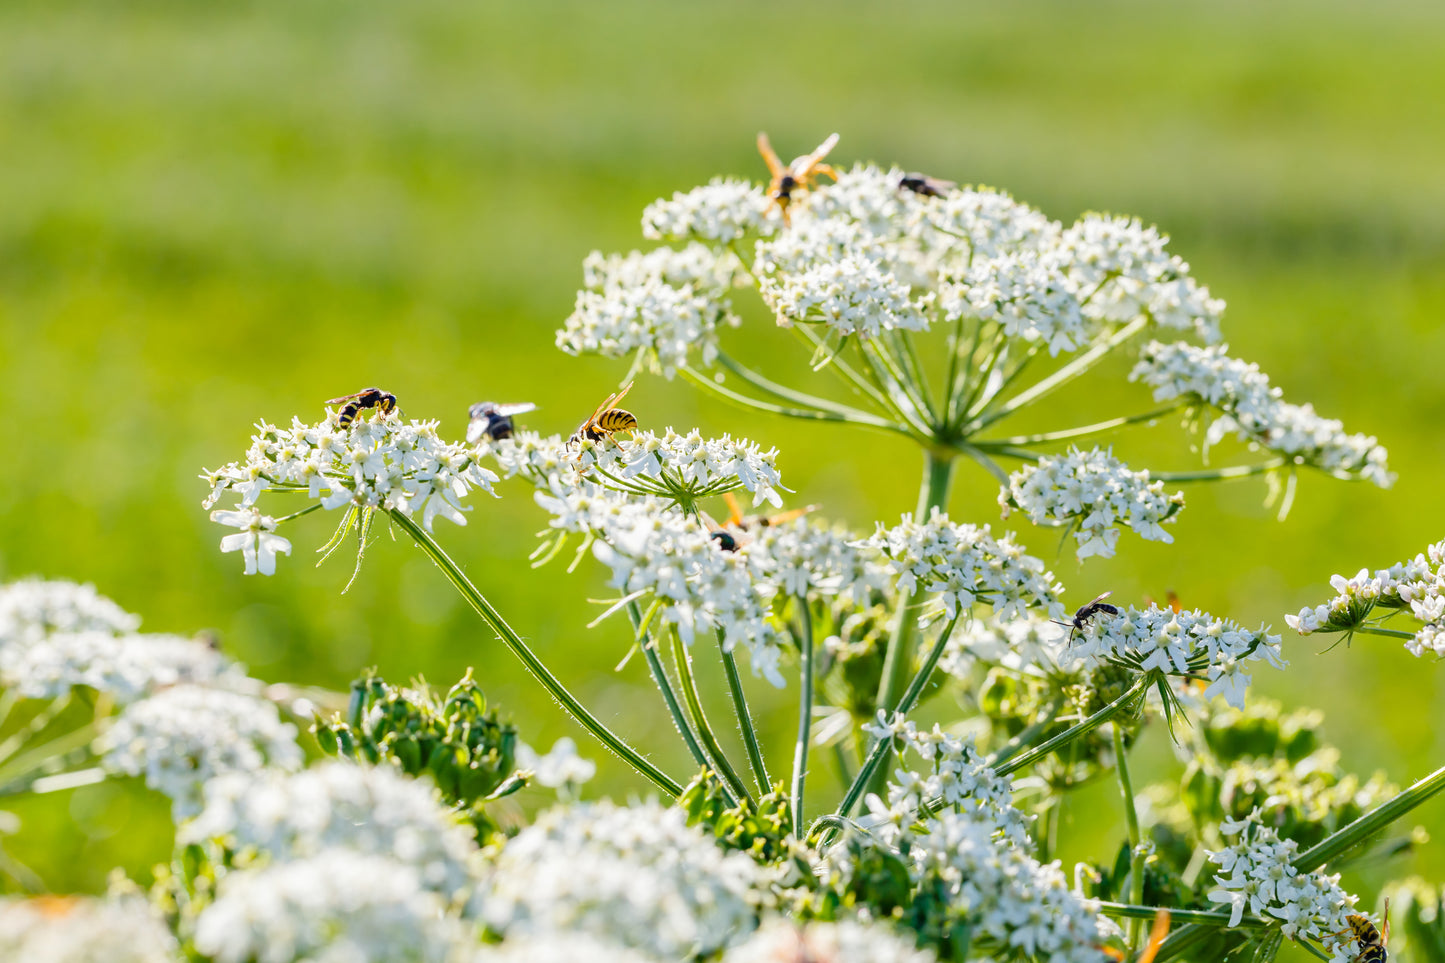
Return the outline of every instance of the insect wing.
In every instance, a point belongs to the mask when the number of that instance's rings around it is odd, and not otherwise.
[[[1083,608],[1091,608],[1110,596],[1113,591],[1105,591],[1092,600]]]
[[[536,410],[538,406],[536,404],[528,402],[520,403],[500,404],[492,406],[495,413],[504,417],[509,417],[530,412]]]
[[[774,180],[779,179],[787,170],[772,147],[768,137],[765,132],[759,132],[757,139],[757,146],[760,153],[769,169],[770,173]]]
[[[839,140],[839,133],[833,133],[811,153],[796,158],[789,167],[789,171],[796,177],[802,178],[835,147]]]
[[[349,395],[331,399],[325,402],[327,405],[341,404],[349,402],[363,397],[373,392],[378,392],[379,388],[371,387],[362,390]]]

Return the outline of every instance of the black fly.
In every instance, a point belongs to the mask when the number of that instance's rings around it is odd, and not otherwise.
[[[1102,601],[1113,593],[1106,591],[1078,609],[1075,613],[1071,622],[1052,621],[1056,624],[1071,628],[1069,639],[1071,643],[1075,633],[1084,631],[1088,623],[1096,616],[1101,613],[1112,615],[1119,615],[1119,610],[1116,606]]]

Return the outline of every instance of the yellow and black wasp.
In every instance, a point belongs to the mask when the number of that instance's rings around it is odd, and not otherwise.
[[[760,132],[757,139],[758,149],[769,169],[771,180],[769,187],[769,195],[780,208],[786,221],[788,217],[788,208],[794,190],[811,188],[812,179],[823,174],[836,181],[838,176],[832,167],[821,162],[839,140],[837,132],[830,136],[810,154],[799,156],[785,167],[774,150],[766,134]]]
[[[512,437],[515,427],[513,420],[514,416],[536,410],[537,405],[529,402],[502,404],[491,402],[480,402],[469,407],[470,421],[467,432],[466,439],[469,444],[474,444],[484,438],[491,440],[500,440]]]
[[[344,404],[338,416],[338,425],[342,428],[349,427],[363,409],[375,407],[383,414],[389,413],[397,407],[397,397],[374,386],[353,394],[327,400],[326,405]]]
[[[1350,934],[1359,945],[1359,952],[1355,958],[1355,963],[1387,963],[1388,958],[1387,947],[1389,936],[1389,902],[1387,898],[1384,905],[1383,924],[1383,935],[1367,915],[1352,914],[1345,917],[1349,928],[1337,934],[1339,936]]]
[[[635,430],[638,426],[638,421],[632,413],[616,406],[628,392],[633,385],[630,381],[617,392],[609,395],[576,430],[568,441],[568,448],[585,440],[600,442],[611,437],[616,433]]]
[[[1171,915],[1168,909],[1162,908],[1157,911],[1147,943],[1134,963],[1153,963],[1169,932],[1171,920]],[[1113,959],[1121,961],[1125,959],[1126,955],[1123,951],[1109,947],[1101,947],[1104,953]]]

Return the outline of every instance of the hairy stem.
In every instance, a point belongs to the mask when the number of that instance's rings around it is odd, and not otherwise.
[[[588,711],[547,668],[432,537],[407,515],[393,508],[389,513],[398,526],[408,533],[439,568],[464,598],[550,694],[580,723],[609,749],[664,791],[674,798],[682,792],[683,787],[645,758]]]
[[[806,595],[800,595],[795,599],[799,612],[800,634],[800,707],[798,732],[794,750],[791,792],[791,804],[795,837],[802,838],[804,819],[803,808],[814,692],[813,665],[813,625]]]
[[[721,631],[718,638],[723,663],[739,726],[760,794],[770,792],[771,782],[757,736],[756,728],[749,711],[733,651],[723,647]]]
[[[709,766],[708,761],[683,713],[660,657],[657,652],[655,639],[649,631],[646,638],[638,639],[653,678],[660,691],[677,730],[698,766]],[[628,603],[628,613],[635,632],[641,627],[642,615],[635,601]]]
[[[1116,699],[1087,718],[1011,761],[999,766],[996,771],[1000,775],[1007,775],[1026,767],[1094,729],[1113,718],[1119,712],[1127,708],[1153,684],[1155,672],[1142,674],[1132,686]]]
[[[1143,898],[1144,868],[1145,857],[1142,845],[1142,838],[1127,760],[1127,754],[1122,727],[1116,722],[1111,725],[1117,775],[1124,806],[1128,836],[1131,848],[1129,899],[1131,903],[1141,903]],[[1126,945],[1132,949],[1136,948],[1138,930],[1137,921],[1131,918],[1126,927]]]
[[[674,657],[684,698],[694,726],[711,761],[712,767],[723,780],[736,799],[752,803],[752,798],[743,782],[724,753],[703,711],[700,696],[691,667],[690,653],[675,628],[669,627],[668,634],[672,636]]]

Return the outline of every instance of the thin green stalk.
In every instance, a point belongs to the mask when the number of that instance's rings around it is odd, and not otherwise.
[[[985,427],[1004,418],[1086,372],[1111,351],[1140,331],[1147,324],[1148,318],[1140,317],[1121,328],[1107,339],[1099,343],[1047,377],[1036,383],[991,412],[984,412],[974,419],[965,433],[971,435]]]
[[[661,693],[676,728],[698,766],[709,766],[708,762],[683,713],[661,660],[656,650],[655,638],[648,632],[647,637],[638,640],[654,680]],[[628,613],[635,632],[641,627],[642,615],[635,601],[628,603]]]
[[[720,351],[717,360],[722,366],[755,388],[786,403],[823,411],[829,411],[844,416],[850,420],[856,420],[860,417],[872,419],[877,417],[859,409],[821,398],[776,383]]]
[[[1010,762],[1001,765],[995,770],[999,776],[1007,775],[1026,767],[1110,720],[1120,711],[1126,708],[1153,683],[1155,673],[1151,671],[1140,676],[1137,682],[1116,699],[1087,718],[1054,737],[1042,743]]]
[[[1381,627],[1369,625],[1360,625],[1351,630],[1352,632],[1396,638],[1405,639],[1413,639],[1416,634],[1408,631],[1388,629]]]
[[[51,764],[56,758],[88,747],[107,726],[108,720],[98,719],[87,723],[73,730],[68,731],[11,758],[0,769],[0,785],[7,785],[23,777],[33,774]]]
[[[24,747],[27,742],[48,727],[73,701],[72,693],[68,691],[44,707],[21,727],[0,743],[0,762],[7,760]]]
[[[1017,751],[1053,725],[1062,705],[1060,699],[1049,703],[1037,719],[1018,733],[990,756],[986,763],[991,768],[996,768],[1014,755]]]
[[[1133,920],[1153,920],[1160,909],[1167,909],[1173,923],[1198,924],[1205,926],[1228,927],[1231,913],[1221,911],[1193,910],[1120,903],[1108,901],[1098,901],[1099,910],[1105,915]],[[1251,915],[1242,916],[1239,926],[1254,928],[1271,926],[1271,922]]]
[[[976,370],[965,370],[962,397],[958,406],[958,413],[952,424],[959,427],[974,410],[979,398],[986,390],[993,372],[1006,353],[1007,337],[1002,328],[995,325],[989,344],[980,359],[976,346],[973,356],[969,358],[970,365],[976,364]]]
[[[1264,473],[1281,467],[1287,463],[1287,459],[1280,457],[1260,464],[1201,470],[1190,472],[1170,472],[1150,473],[1153,479],[1171,483],[1178,483],[1221,480],[1247,477]]]
[[[1006,374],[1002,377],[996,385],[990,388],[987,382],[983,386],[983,392],[971,400],[966,410],[969,414],[974,414],[986,407],[995,398],[1007,391],[1028,367],[1031,362],[1041,349],[1041,343],[1033,342],[1025,349],[1023,354]],[[1007,351],[1001,353],[1000,360],[1006,360]]]
[[[906,423],[922,436],[931,437],[933,433],[932,419],[925,404],[909,390],[910,384],[886,346],[870,338],[865,339],[860,337],[856,342],[859,352],[868,364],[877,379],[883,383],[888,394],[893,400],[896,408],[903,414]]]
[[[580,723],[607,747],[669,795],[675,797],[682,793],[683,787],[659,769],[593,716],[547,668],[432,537],[407,515],[393,508],[389,513],[394,521],[413,538],[472,607],[551,695]]]
[[[1409,812],[1445,788],[1445,767],[1441,767],[1382,805],[1333,833],[1317,844],[1299,855],[1292,865],[1298,872],[1309,872],[1321,867]]]
[[[802,838],[804,822],[804,812],[803,808],[814,693],[813,664],[813,630],[811,614],[805,594],[796,597],[796,605],[799,611],[800,637],[800,707],[798,732],[794,752],[791,791],[791,805],[795,838]]]
[[[757,737],[756,728],[749,711],[733,651],[723,647],[723,634],[719,631],[718,640],[725,671],[739,726],[760,794],[769,793],[771,782]]]
[[[835,354],[827,366],[855,390],[871,401],[882,410],[894,414],[901,420],[904,416],[883,392],[880,387],[858,372],[843,359]],[[811,346],[815,351],[822,347],[824,341],[806,325],[794,325],[793,329],[800,339]]]
[[[710,391],[734,405],[799,419],[819,421],[849,422],[887,429],[894,429],[893,424],[859,411],[856,416],[847,416],[829,411],[781,406],[732,391],[686,365],[677,369],[688,380],[700,387]]]
[[[1127,760],[1127,751],[1124,742],[1123,729],[1116,721],[1111,726],[1116,765],[1116,771],[1123,799],[1128,837],[1131,849],[1129,900],[1136,904],[1142,902],[1143,894],[1145,856],[1142,846],[1142,838]],[[1137,949],[1138,928],[1136,920],[1131,918],[1127,924],[1125,942],[1130,949]]]
[[[1074,428],[996,440],[979,440],[974,443],[982,446],[999,445],[1017,447],[1050,443],[1083,437],[1112,430],[1124,426],[1154,420],[1179,409],[1180,405],[1177,404],[1136,415],[1119,417],[1089,425]]]
[[[723,751],[704,713],[695,678],[692,672],[690,654],[680,635],[672,626],[667,630],[672,639],[674,658],[684,699],[694,726],[711,761],[711,767],[722,779],[737,800],[744,800],[751,804],[753,800],[745,785]]]
[[[946,625],[925,661],[913,678],[894,710],[894,714],[906,714],[915,706],[935,668],[956,626],[965,613],[960,613]],[[891,752],[891,740],[881,739],[873,748],[850,785],[836,811],[836,815],[846,817],[873,780],[875,774],[881,770],[884,760]]]
[[[895,330],[890,332],[890,339],[896,347],[899,360],[917,389],[917,396],[923,401],[925,408],[934,424],[942,424],[946,404],[946,398],[943,405],[934,405],[927,373],[918,355],[912,340],[906,332]]]

